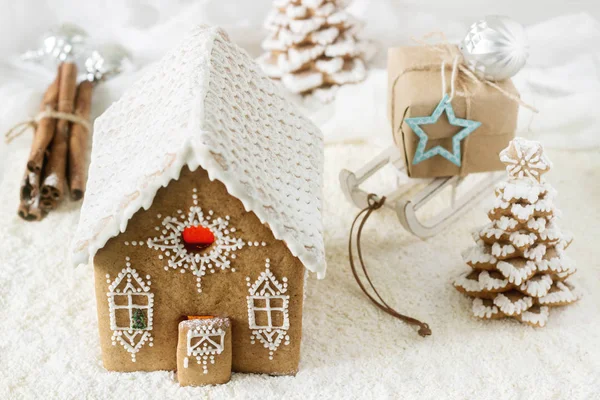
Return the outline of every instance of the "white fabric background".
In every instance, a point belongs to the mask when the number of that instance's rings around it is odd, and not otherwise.
[[[325,226],[329,268],[328,280],[311,283],[307,298],[301,371],[297,378],[271,378],[236,374],[231,384],[213,389],[179,390],[171,373],[137,374],[107,374],[100,366],[91,270],[66,267],[66,253],[78,215],[76,204],[68,204],[39,224],[25,224],[15,216],[19,183],[31,139],[27,134],[7,146],[0,142],[0,398],[129,398],[166,397],[255,398],[476,398],[594,398],[600,387],[599,264],[593,252],[598,241],[598,211],[589,205],[600,202],[598,150],[600,144],[598,103],[600,99],[600,13],[597,1],[493,0],[355,0],[350,9],[365,21],[365,36],[384,47],[410,43],[410,37],[443,30],[451,40],[459,40],[471,22],[484,14],[506,14],[527,24],[531,47],[529,65],[514,79],[524,99],[540,109],[538,116],[522,111],[519,126],[522,135],[537,138],[554,150],[550,152],[556,166],[550,177],[559,190],[559,198],[566,217],[563,225],[574,231],[577,240],[570,251],[581,267],[576,281],[586,297],[579,305],[553,313],[548,327],[539,331],[508,322],[482,323],[469,317],[468,302],[449,286],[450,279],[465,268],[460,259],[459,251],[471,243],[468,231],[486,220],[481,206],[474,209],[448,234],[422,242],[402,232],[393,215],[383,213],[374,223],[364,251],[372,255],[373,270],[387,296],[408,312],[432,322],[434,336],[422,342],[410,329],[373,309],[359,292],[348,271],[345,239],[354,209],[342,198],[336,178],[341,167],[358,168],[390,141],[386,116],[386,75],[383,49],[374,59],[370,75],[363,84],[343,88],[335,102],[321,109],[308,104],[306,109],[327,135]],[[147,64],[157,59],[192,27],[203,22],[225,26],[233,40],[257,56],[264,33],[260,28],[271,0],[236,0],[20,1],[0,0],[0,132],[37,111],[39,99],[54,74],[17,62],[18,54],[33,47],[40,34],[59,22],[78,22],[99,42],[116,41],[128,47],[134,56],[134,69],[98,87],[94,95],[94,116],[116,100]],[[339,141],[363,144],[342,145]]]
[[[443,31],[451,41],[459,41],[473,21],[485,14],[496,13],[508,15],[527,24],[531,50],[528,65],[514,80],[524,100],[541,110],[536,116],[524,109],[520,114],[520,130],[529,136],[539,138],[547,145],[564,148],[583,148],[600,145],[600,136],[597,132],[600,115],[593,110],[600,99],[600,8],[595,0],[565,2],[466,0],[451,3],[439,0],[355,0],[349,2],[351,11],[364,21],[364,37],[377,43],[379,51],[373,60],[371,72],[365,83],[344,88],[334,103],[324,107],[312,107],[306,111],[321,125],[329,142],[362,139],[380,144],[388,144],[390,140],[385,113],[386,90],[385,57],[387,47],[411,43],[411,36],[418,37],[432,31]],[[271,4],[271,0],[201,0],[197,1],[179,0],[109,0],[89,2],[56,0],[27,0],[19,2],[0,0],[0,133],[37,110],[39,98],[52,76],[52,72],[19,64],[17,54],[34,47],[42,33],[59,23],[73,21],[86,28],[92,39],[98,42],[119,42],[132,52],[135,69],[97,88],[95,95],[93,112],[97,115],[118,97],[144,66],[157,59],[192,27],[202,23],[221,25],[228,31],[232,39],[254,55],[260,54],[260,42],[264,35],[262,24]],[[28,145],[29,138],[25,137],[15,143],[12,148]],[[6,146],[0,143],[0,158],[6,154]]]

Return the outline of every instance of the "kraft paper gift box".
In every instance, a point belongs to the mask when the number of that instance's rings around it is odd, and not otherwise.
[[[406,122],[406,118],[430,116],[443,97],[441,71],[442,61],[445,61],[445,69],[446,93],[450,94],[452,69],[455,56],[461,56],[458,47],[453,45],[438,45],[434,46],[416,46],[392,48],[388,50],[388,108],[395,143],[404,154],[408,177],[425,178],[464,175],[471,173],[503,170],[504,166],[499,159],[499,152],[506,147],[515,134],[519,104],[483,81],[478,82],[459,69],[455,83],[455,94],[451,102],[456,117],[480,122],[482,124],[461,142],[461,167],[438,155],[413,165],[413,160],[419,140],[417,136]],[[452,138],[461,128],[449,124],[447,117],[444,112],[436,123],[421,126],[429,138],[426,150],[438,145],[452,152]],[[510,79],[494,83],[511,95],[518,97],[518,93]]]

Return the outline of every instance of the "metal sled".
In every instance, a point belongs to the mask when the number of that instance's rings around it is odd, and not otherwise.
[[[436,178],[428,180],[418,180],[426,186],[412,197],[408,193],[414,189],[414,185],[400,185],[397,189],[386,195],[387,199],[384,206],[394,210],[405,229],[422,239],[433,236],[440,232],[454,221],[471,206],[490,193],[495,184],[504,176],[503,172],[472,174],[477,175],[480,181],[474,184],[474,188],[462,195],[458,195],[458,189],[465,178],[456,176],[452,177]],[[390,147],[358,171],[356,173],[343,169],[340,174],[340,181],[342,189],[347,199],[361,209],[367,207],[367,193],[359,186],[389,163],[402,172],[406,170],[403,157],[398,148]],[[421,221],[417,216],[417,211],[448,187],[452,190],[450,207],[430,219]]]

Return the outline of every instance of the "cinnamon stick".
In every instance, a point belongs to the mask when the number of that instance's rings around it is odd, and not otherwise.
[[[18,215],[25,220],[30,221],[41,220],[43,216],[42,210],[40,208],[39,175],[26,169],[21,187],[20,196],[20,202],[18,211]]]
[[[45,153],[48,146],[54,137],[56,125],[56,119],[50,118],[43,118],[38,124],[35,133],[27,165],[28,170],[39,175],[42,169]],[[56,110],[58,105],[61,70],[61,66],[59,66],[55,79],[45,92],[40,108],[40,112],[48,110]]]
[[[69,176],[69,186],[72,200],[78,201],[84,196],[87,174],[87,154],[89,138],[90,133],[86,127],[80,124],[74,123],[71,130],[71,134],[69,140],[69,158],[68,162]],[[85,80],[79,84],[75,108],[75,115],[89,121],[91,106],[91,102],[93,86],[93,82]]]
[[[47,212],[51,211],[57,207],[57,202],[54,198],[49,195],[47,196],[41,196],[40,198],[39,207],[42,211]]]
[[[43,196],[52,198],[55,202],[55,206],[61,201],[64,195],[66,172],[70,122],[63,119],[59,119],[56,125],[56,131],[48,150],[48,154],[45,177],[43,183],[41,191]],[[73,63],[64,63],[61,68],[59,89],[58,112],[73,113],[77,85],[76,81],[77,77],[77,66]]]
[[[18,214],[21,218],[27,221],[40,221],[43,216],[42,210],[38,207],[36,203],[32,203],[25,201],[21,201],[19,205]]]
[[[40,196],[39,207],[45,214],[56,208],[60,199],[56,194],[52,187],[47,185],[42,185],[40,189]],[[49,172],[47,167],[42,171],[44,172],[42,182],[44,182],[47,180]],[[46,164],[49,157],[49,153],[46,159]]]

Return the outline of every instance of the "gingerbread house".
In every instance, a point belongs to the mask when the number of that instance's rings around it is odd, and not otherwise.
[[[104,367],[114,371],[176,370],[180,329],[187,331],[183,368],[199,364],[203,375],[217,369],[229,341],[231,371],[294,375],[299,365],[304,284],[307,269],[323,278],[326,268],[322,233],[321,196],[323,157],[323,138],[319,130],[285,99],[279,88],[260,72],[260,67],[219,28],[201,27],[154,66],[96,121],[88,186],[73,247],[74,262],[94,265],[100,340]],[[185,325],[185,321],[208,319],[207,323]]]

